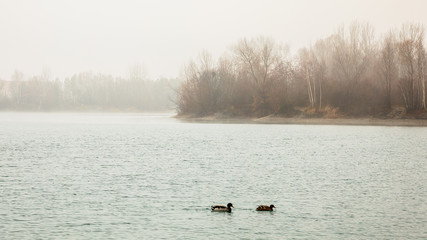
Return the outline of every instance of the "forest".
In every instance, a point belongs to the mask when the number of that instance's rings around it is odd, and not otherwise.
[[[186,65],[182,82],[178,90],[177,105],[178,115],[201,116],[218,114],[225,116],[247,116],[260,117],[269,115],[286,116],[327,117],[325,118],[370,116],[383,117],[392,117],[396,114],[405,115],[425,115],[426,107],[426,67],[425,30],[421,24],[405,24],[399,28],[390,30],[378,39],[373,28],[369,23],[354,22],[348,26],[341,26],[333,34],[291,54],[287,46],[267,37],[261,37],[249,39],[244,38],[233,45],[231,49],[215,61],[209,52],[203,51],[197,60],[192,60]]]
[[[0,79],[0,110],[42,111],[156,111],[176,109],[178,115],[194,116],[198,117],[210,115],[256,117],[271,115],[286,116],[327,117],[325,118],[372,116],[381,117],[410,116],[426,116],[426,89],[427,67],[425,43],[425,30],[423,25],[414,23],[403,25],[399,28],[392,29],[378,38],[374,29],[369,23],[354,22],[347,26],[342,25],[331,35],[293,53],[288,46],[268,37],[244,38],[238,41],[218,59],[214,59],[210,53],[203,51],[196,60],[192,60],[184,67],[182,75],[174,79],[148,80],[141,66],[135,66],[131,68],[127,77],[116,77],[100,73],[86,72],[78,73],[64,79],[53,78],[49,70],[44,69],[40,75],[25,78],[23,73],[17,70],[8,81]]]
[[[178,79],[170,79],[162,78],[155,81],[147,79],[145,72],[141,66],[137,65],[131,68],[127,77],[116,77],[99,73],[83,72],[72,76],[63,80],[58,79],[52,79],[52,74],[48,69],[44,69],[40,75],[34,76],[26,79],[21,71],[15,71],[10,81],[0,81],[0,110],[35,111],[170,111],[176,108],[173,103],[174,91],[178,83]]]

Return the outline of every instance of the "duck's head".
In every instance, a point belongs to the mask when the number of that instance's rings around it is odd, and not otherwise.
[[[271,209],[276,208],[272,203],[270,206]]]
[[[231,204],[233,203],[228,203],[227,206],[227,208],[233,208],[235,207]]]

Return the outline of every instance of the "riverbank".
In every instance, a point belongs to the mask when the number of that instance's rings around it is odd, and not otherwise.
[[[268,116],[259,118],[241,117],[227,117],[216,115],[202,117],[186,116],[188,115],[180,116],[175,116],[182,121],[187,122],[212,123],[248,124],[285,124],[320,125],[352,125],[375,126],[406,126],[427,127],[427,119],[414,119],[374,118],[316,118],[294,117],[290,117]]]

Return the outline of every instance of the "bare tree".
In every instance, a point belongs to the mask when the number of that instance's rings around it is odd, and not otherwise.
[[[23,89],[24,79],[24,75],[21,71],[17,70],[15,70],[11,77],[12,83],[13,81],[12,96],[14,97],[14,101],[15,101],[18,107],[22,104],[23,94]]]
[[[240,40],[238,44],[234,48],[234,52],[242,71],[247,71],[255,90],[254,103],[253,101],[255,111],[268,111],[268,103],[269,93],[272,87],[273,83],[272,75],[275,68],[276,68],[282,64],[281,46],[275,43],[272,39],[260,37],[259,38],[250,40],[244,39]]]
[[[402,26],[399,36],[399,61],[400,65],[399,72],[400,86],[405,103],[407,108],[411,110],[425,108],[425,72],[424,74],[425,63],[424,34],[424,27],[419,24],[408,24]]]
[[[420,108],[427,110],[426,105],[426,86],[425,81],[426,75],[425,77],[426,71],[425,72],[426,66],[426,52],[424,46],[424,36],[425,38],[424,31],[425,33],[424,28],[422,25],[420,32],[421,31],[416,43],[417,65],[417,75],[419,94]]]
[[[230,109],[233,104],[234,100],[234,94],[236,90],[236,78],[237,74],[236,65],[231,59],[230,57],[223,55],[218,61],[216,69],[217,79],[218,77],[220,88],[219,86],[218,93],[220,102],[218,103],[219,107],[225,110],[231,114],[233,114],[233,109]]]
[[[385,92],[385,104],[387,109],[391,111],[391,104],[392,84],[395,80],[397,76],[397,71],[398,67],[397,62],[397,57],[396,40],[394,32],[390,31],[384,38],[381,47],[379,57],[378,68],[381,78],[383,82],[383,88]]]
[[[326,72],[326,62],[324,49],[323,42],[318,41],[315,46],[308,49],[304,48],[299,51],[299,61],[298,63],[300,74],[305,81],[308,94],[309,103],[311,108],[315,109],[316,111],[322,108],[322,84],[324,80]]]
[[[300,70],[306,82],[307,86],[309,103],[311,108],[317,108],[316,85],[316,77],[317,79],[316,72],[318,63],[316,58],[311,50],[305,48],[300,50],[299,55],[299,64]]]
[[[345,87],[344,92],[343,107],[349,107],[353,104],[357,104],[358,99],[357,99],[356,87],[367,72],[371,62],[375,48],[374,41],[374,31],[371,25],[354,22],[349,26],[348,31],[343,27],[339,28],[333,39],[333,52],[335,75],[337,81],[341,81]]]
[[[294,77],[294,64],[289,60],[284,59],[280,64],[276,65],[271,75],[272,81],[272,86],[269,98],[268,99],[274,114],[287,113],[293,109],[290,105],[290,98],[289,89]]]
[[[211,114],[217,111],[222,95],[222,83],[219,75],[217,74],[212,57],[208,52],[204,51],[199,55],[199,60],[197,64],[192,60],[185,68],[184,73],[185,80],[179,91],[179,101],[178,99],[179,111],[182,113],[195,113],[201,115]]]
[[[146,80],[147,76],[147,72],[145,66],[141,64],[134,64],[134,65],[130,67],[129,72],[129,79],[132,80],[136,80],[141,81]]]

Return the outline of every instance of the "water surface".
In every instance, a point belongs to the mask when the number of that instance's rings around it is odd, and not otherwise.
[[[191,239],[426,239],[427,235],[427,128],[408,127],[234,124],[211,124],[183,123],[164,114],[80,114],[0,113],[0,238],[6,239]],[[231,201],[235,207],[232,213],[211,213],[208,207],[213,204],[225,204]],[[256,205],[272,203],[278,208],[275,212],[255,212]]]

